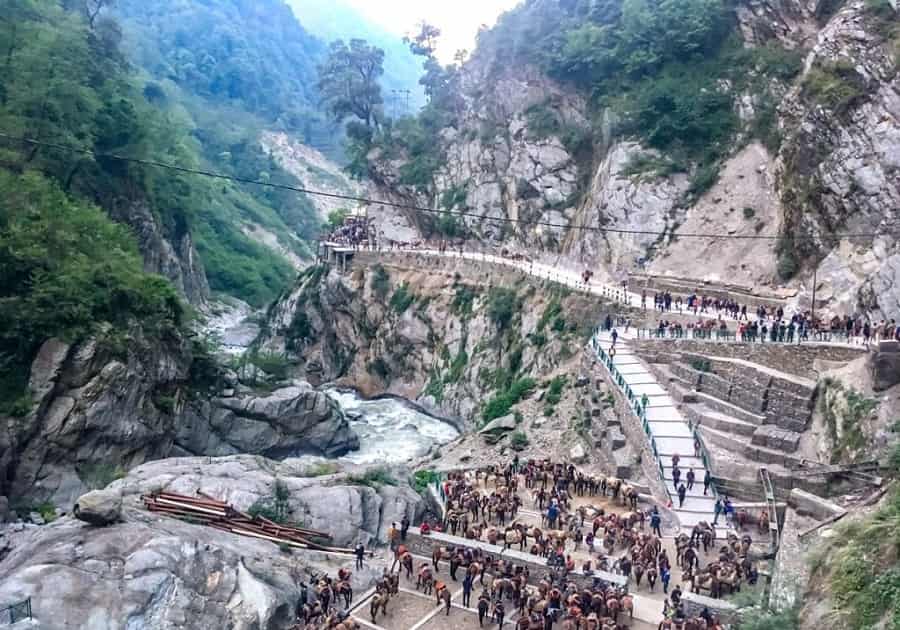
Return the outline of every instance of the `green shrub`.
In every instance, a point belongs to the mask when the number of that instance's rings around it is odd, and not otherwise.
[[[108,463],[91,463],[77,467],[77,472],[80,479],[89,489],[93,490],[106,488],[110,484],[115,481],[124,478],[126,473],[122,466]]]
[[[654,177],[666,177],[679,172],[684,172],[684,168],[680,165],[668,157],[655,155],[650,153],[639,153],[632,156],[623,169],[623,174],[628,177],[641,177],[645,176]]]
[[[514,450],[519,451],[524,450],[528,446],[529,442],[527,436],[524,432],[520,431],[515,431],[510,438],[510,447]]]
[[[539,348],[544,346],[547,342],[547,338],[542,332],[536,332],[529,335],[529,338],[533,345]]]
[[[698,197],[714,186],[718,180],[719,174],[719,162],[714,162],[699,166],[694,173],[690,181],[688,192],[692,195]]]
[[[290,494],[289,487],[276,477],[271,495],[259,498],[251,506],[248,510],[248,514],[254,517],[259,516],[280,524],[287,524],[289,520],[290,506],[289,508]]]
[[[539,333],[542,332],[549,323],[559,317],[562,311],[562,306],[558,297],[555,296],[551,298],[536,325],[536,329]]]
[[[315,333],[308,315],[299,305],[293,316],[289,327],[285,333],[287,344],[291,349],[295,349],[299,347],[301,343],[309,342],[315,340]]]
[[[557,405],[560,401],[567,382],[567,378],[561,375],[553,378],[550,383],[544,398],[545,401],[548,405],[553,406]]]
[[[362,475],[352,475],[347,478],[348,483],[355,485],[359,485],[371,487],[376,489],[384,485],[396,486],[399,482],[384,468],[377,468],[368,471]]]
[[[455,185],[443,191],[441,198],[440,204],[444,209],[451,210],[457,206],[461,206],[465,205],[467,197],[467,187],[464,183],[460,185]]]
[[[390,289],[390,277],[386,269],[379,263],[374,266],[371,283],[371,287],[376,296],[383,301],[386,297]]]
[[[339,466],[332,462],[321,462],[323,463],[314,464],[307,467],[303,470],[300,476],[305,477],[317,477],[335,474],[339,471]]]
[[[245,355],[245,361],[249,364],[254,366],[263,372],[269,375],[276,380],[284,380],[289,377],[291,364],[288,358],[283,354],[271,352],[262,352],[254,351]]]
[[[530,106],[525,112],[527,129],[529,136],[533,139],[545,139],[557,135],[561,132],[562,126],[558,118],[557,112],[547,104],[545,103]]]
[[[748,220],[753,218],[755,215],[755,209],[751,207],[744,207],[743,210],[743,214],[744,218]]]
[[[497,418],[507,415],[513,406],[523,399],[528,394],[532,391],[535,385],[534,379],[526,377],[518,379],[512,381],[508,387],[504,391],[500,392],[487,402],[482,413],[483,422],[487,423]]]
[[[459,382],[464,373],[465,368],[468,362],[468,355],[464,347],[461,345],[460,350],[454,358],[449,370],[444,380],[447,384]]]
[[[413,475],[412,484],[413,488],[421,495],[425,495],[427,493],[428,487],[440,480],[440,474],[432,470],[421,470],[415,472]]]
[[[477,290],[465,285],[457,284],[453,300],[451,304],[451,308],[454,313],[461,318],[466,319],[472,315],[474,301],[477,296]]]
[[[506,329],[513,319],[521,309],[521,302],[514,290],[506,288],[494,287],[490,289],[487,300],[487,313],[489,318],[501,331]]]
[[[804,78],[801,91],[803,97],[831,110],[838,115],[845,114],[864,98],[866,91],[866,81],[855,69],[852,62],[842,60],[832,63],[820,63],[812,67]]]
[[[415,300],[416,296],[410,289],[408,283],[404,282],[394,291],[390,301],[390,306],[397,314],[403,314],[412,304]]]

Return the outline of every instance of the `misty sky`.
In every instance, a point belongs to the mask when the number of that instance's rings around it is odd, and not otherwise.
[[[370,19],[392,32],[402,35],[415,30],[415,25],[423,19],[439,27],[443,31],[437,54],[442,63],[450,63],[456,50],[465,49],[470,51],[474,48],[475,36],[481,24],[493,25],[500,14],[516,5],[521,0],[345,0]]]

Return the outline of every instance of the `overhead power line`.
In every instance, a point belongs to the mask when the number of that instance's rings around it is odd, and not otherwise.
[[[14,142],[109,160],[113,160],[153,167],[181,173],[231,181],[239,183],[290,191],[303,194],[373,205],[377,205],[432,214],[457,216],[498,223],[509,223],[528,226],[553,228],[563,230],[574,230],[613,234],[662,237],[668,235],[680,238],[748,240],[778,240],[780,235],[751,234],[746,235],[719,233],[690,233],[644,230],[582,225],[571,225],[539,220],[534,220],[506,217],[492,217],[459,210],[448,210],[422,207],[417,205],[316,190],[303,187],[242,177],[148,159],[98,152],[88,149],[13,135],[0,131],[0,138]],[[834,238],[873,238],[893,233],[885,231],[873,233],[835,233]],[[813,239],[813,236],[795,235],[794,240]]]

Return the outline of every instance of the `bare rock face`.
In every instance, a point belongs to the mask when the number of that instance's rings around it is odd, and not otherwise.
[[[208,300],[210,291],[203,266],[195,247],[189,229],[185,226],[169,233],[160,223],[149,206],[143,201],[125,203],[108,209],[112,218],[129,226],[136,236],[146,271],[167,277],[178,288],[191,304],[202,305]]]
[[[70,505],[98,478],[109,480],[117,468],[126,470],[142,463],[173,455],[225,455],[239,452],[279,457],[307,454],[336,456],[358,447],[358,439],[334,401],[301,381],[263,395],[248,394],[229,398],[206,398],[210,393],[193,391],[190,377],[191,354],[186,342],[177,338],[161,344],[149,341],[137,330],[129,331],[129,348],[113,347],[102,335],[72,347],[52,339],[41,348],[31,372],[30,387],[36,403],[33,411],[23,418],[0,418],[0,446],[4,447],[0,456],[0,491],[12,497],[28,497],[31,502],[50,500],[59,505]]]
[[[188,453],[218,455],[245,453],[260,454],[270,457],[283,457],[310,454],[336,457],[358,448],[360,442],[334,401],[305,382],[299,381],[292,385],[278,389],[264,396],[250,395],[215,399],[209,404],[188,411],[184,422],[177,427],[176,445]]]
[[[276,478],[288,487],[292,518],[302,519],[307,525],[332,531],[337,545],[348,545],[360,538],[368,547],[373,540],[384,538],[391,521],[406,515],[413,519],[421,499],[407,484],[377,488],[349,485],[344,475],[314,479],[300,476],[304,467],[250,456],[217,458],[183,458],[147,463],[107,489],[123,496],[122,522],[98,528],[67,516],[45,526],[28,528],[8,535],[10,545],[0,561],[0,601],[17,601],[31,596],[39,627],[49,630],[75,628],[224,628],[280,630],[290,627],[302,587],[313,574],[352,566],[353,558],[298,551],[286,553],[272,543],[183,522],[142,509],[139,493],[162,489],[192,494],[199,489],[244,509],[271,495]],[[380,565],[370,565],[353,573],[353,590],[362,591],[380,574]]]
[[[870,356],[870,369],[872,376],[872,386],[875,391],[884,391],[900,383],[900,343],[893,341],[882,341],[879,345],[878,351]]]

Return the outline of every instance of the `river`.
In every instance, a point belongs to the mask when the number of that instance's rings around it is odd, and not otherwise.
[[[366,400],[353,391],[326,389],[326,393],[336,401],[343,411],[351,417],[350,425],[360,438],[360,449],[347,454],[337,460],[355,464],[370,464],[377,463],[392,464],[403,463],[425,456],[431,448],[448,443],[459,436],[459,431],[450,424],[420,411],[403,399],[389,398]]]

